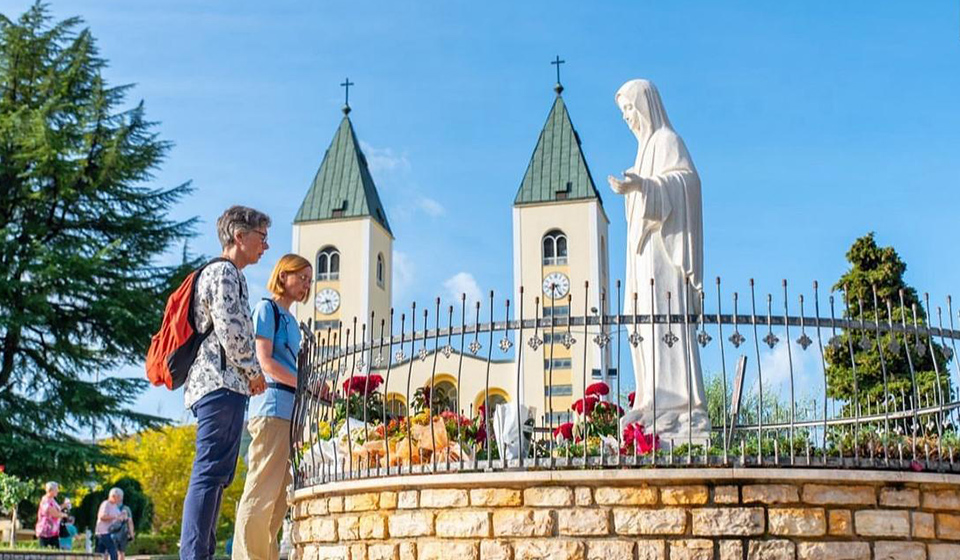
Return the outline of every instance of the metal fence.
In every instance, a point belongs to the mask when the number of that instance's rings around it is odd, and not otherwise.
[[[868,294],[822,293],[815,282],[810,293],[791,295],[785,280],[779,294],[757,297],[752,279],[747,293],[723,292],[719,278],[709,292],[689,290],[690,313],[680,314],[656,306],[678,298],[656,292],[652,281],[648,294],[623,294],[619,280],[613,293],[591,296],[588,284],[580,294],[565,296],[570,315],[547,314],[538,296],[530,318],[516,311],[526,309],[522,288],[516,306],[490,293],[488,300],[468,307],[465,298],[449,306],[437,299],[432,309],[410,309],[313,333],[306,324],[299,360],[299,375],[292,433],[295,482],[298,488],[344,479],[465,471],[663,467],[819,467],[960,472],[954,460],[960,444],[956,429],[960,415],[954,375],[959,378],[951,298],[932,308],[928,296],[873,288]],[[623,366],[632,371],[630,349],[642,345],[655,352],[697,347],[704,365],[712,430],[708,441],[661,439],[656,423],[628,433],[618,425],[625,403]],[[546,413],[530,420],[518,395],[500,407],[515,407],[513,441],[495,441],[488,374],[494,357],[514,359],[516,388],[522,385],[520,365],[526,352],[544,355],[545,341],[583,353],[581,384],[573,398],[583,403],[569,425],[560,423],[553,411],[553,385],[546,381]],[[439,357],[456,362],[458,385],[466,355],[486,362],[485,406],[478,411],[463,401],[458,387],[456,403],[437,403],[432,392]],[[588,349],[606,348],[618,373],[608,395],[591,394]],[[764,385],[773,350],[785,347],[788,373],[784,387]],[[385,406],[385,387],[399,376],[406,393],[407,415]],[[413,362],[433,360],[427,389],[412,385]],[[817,371],[796,380],[797,353],[813,353]],[[546,360],[543,375],[552,380],[554,360]],[[608,308],[631,312],[610,315]],[[600,309],[591,309],[589,301],[600,302]]]

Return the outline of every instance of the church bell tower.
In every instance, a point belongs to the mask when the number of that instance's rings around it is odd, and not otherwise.
[[[348,98],[343,110],[344,115],[293,223],[293,251],[311,261],[314,269],[314,283],[309,303],[297,305],[297,320],[312,324],[314,331],[323,334],[329,327],[335,331],[342,323],[345,333],[355,316],[358,326],[369,321],[371,312],[375,313],[377,325],[380,318],[388,318],[391,302],[392,243],[394,238],[365,157],[360,149],[350,117]],[[347,80],[343,85],[348,88],[352,83]]]
[[[524,287],[523,318],[533,318],[537,312],[534,297],[540,297],[539,315],[543,318],[558,317],[560,324],[571,315],[611,312],[608,272],[608,220],[582,151],[580,138],[573,125],[562,95],[563,88],[559,82],[559,63],[558,56],[558,81],[555,87],[556,97],[518,190],[513,204],[514,297],[518,299],[520,286]],[[566,327],[540,329],[542,344],[535,351],[528,345],[523,352],[523,402],[535,405],[540,413],[555,424],[566,419],[573,402],[582,396],[585,385],[598,381],[610,382],[617,373],[611,366],[609,345],[601,346],[592,340],[599,334],[599,327],[591,327],[586,338],[581,325],[568,335]],[[601,305],[601,292],[606,293],[606,305]],[[589,345],[585,359],[583,344]]]

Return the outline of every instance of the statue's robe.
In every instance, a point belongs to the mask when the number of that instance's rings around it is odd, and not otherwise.
[[[644,79],[626,83],[617,96],[628,96],[647,121],[646,136],[641,140],[635,164],[628,172],[640,176],[640,186],[626,193],[625,206],[628,227],[626,275],[627,313],[634,312],[632,292],[637,292],[637,313],[651,313],[651,292],[650,279],[654,279],[653,312],[658,315],[699,313],[699,293],[703,285],[703,242],[700,179],[682,139],[672,130],[655,87]],[[691,322],[685,327],[681,324],[657,324],[652,333],[649,324],[639,327],[644,341],[631,349],[636,383],[636,398],[633,408],[623,418],[623,424],[640,421],[649,433],[653,432],[654,412],[654,389],[656,397],[656,430],[662,442],[684,443],[691,436],[700,443],[708,436],[710,428],[696,336],[696,324]],[[663,342],[668,331],[677,337],[672,347]]]

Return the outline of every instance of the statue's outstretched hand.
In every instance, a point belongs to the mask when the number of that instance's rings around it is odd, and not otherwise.
[[[615,193],[623,195],[633,191],[637,191],[641,189],[642,185],[642,178],[633,173],[625,172],[623,181],[613,176],[608,176],[608,182],[611,188]]]

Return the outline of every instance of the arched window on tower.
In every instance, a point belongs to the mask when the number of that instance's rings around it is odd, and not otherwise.
[[[317,280],[339,280],[340,256],[339,252],[334,246],[327,246],[319,251],[317,257]]]
[[[545,234],[542,241],[543,257],[543,265],[563,265],[567,264],[567,239],[565,233],[560,230],[556,229],[550,231]]]
[[[377,284],[380,288],[384,288],[385,284],[385,264],[383,254],[379,253],[377,256],[376,273]]]

